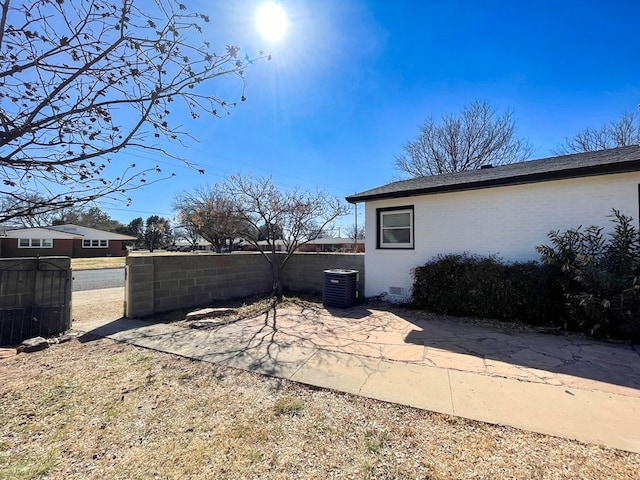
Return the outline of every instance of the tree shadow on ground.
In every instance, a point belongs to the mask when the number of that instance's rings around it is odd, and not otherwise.
[[[430,314],[403,308],[391,311],[415,327],[404,336],[407,343],[426,347],[428,351],[442,351],[474,357],[481,360],[487,373],[498,375],[505,372],[505,364],[521,368],[521,378],[545,378],[544,372],[577,377],[640,390],[640,347],[628,344],[608,342],[566,332],[545,332],[545,329],[481,319],[459,318]],[[456,368],[454,363],[440,360],[450,368]]]
[[[401,306],[375,301],[364,302],[347,309],[325,308],[316,298],[311,301],[300,297],[281,304],[269,300],[266,307],[252,315],[241,317],[206,330],[192,330],[177,322],[150,318],[145,321],[120,318],[83,334],[79,341],[88,341],[104,336],[176,354],[250,370],[274,376],[290,377],[317,352],[322,352],[322,357],[327,363],[346,354],[392,361],[396,360],[458,370],[463,370],[530,381],[550,382],[555,374],[592,380],[640,390],[640,350],[637,346],[609,343],[575,335],[554,335],[542,333],[526,326],[466,318],[456,318],[430,314]],[[413,359],[408,359],[409,345],[423,347]],[[229,306],[224,302],[217,302],[215,306]],[[573,380],[563,377],[565,385]],[[158,325],[154,330],[143,327]]]

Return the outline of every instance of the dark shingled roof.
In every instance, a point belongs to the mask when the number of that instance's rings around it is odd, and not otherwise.
[[[346,197],[347,202],[356,203],[371,200],[393,198],[486,188],[498,186],[514,185],[556,180],[636,171],[640,171],[640,146],[635,145],[599,151],[566,155],[482,169],[440,175],[419,177],[391,183]]]

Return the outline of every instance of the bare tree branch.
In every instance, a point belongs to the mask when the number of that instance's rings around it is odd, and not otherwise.
[[[631,145],[636,145],[640,144],[640,115],[635,112],[627,112],[622,114],[620,118],[610,122],[597,129],[589,127],[579,132],[572,138],[568,138],[553,151],[554,154],[559,155],[595,151]]]
[[[422,126],[418,137],[404,145],[404,153],[396,157],[396,168],[412,177],[427,176],[476,169],[486,164],[499,165],[527,160],[532,150],[528,142],[516,136],[516,125],[510,110],[499,117],[488,103],[476,101],[467,106],[457,115],[444,115],[439,123],[430,117]]]
[[[229,197],[234,198],[237,215],[253,227],[236,233],[257,248],[270,265],[273,279],[273,293],[280,302],[282,298],[282,273],[294,252],[301,246],[321,235],[337,217],[347,214],[348,209],[342,200],[320,191],[312,192],[300,190],[296,188],[288,192],[283,191],[276,187],[270,177],[260,178],[236,175],[231,177],[225,185],[219,186]],[[266,248],[262,248],[257,234],[262,230],[266,243]],[[281,255],[276,255],[280,250],[278,246],[280,242],[285,247]]]
[[[221,190],[213,187],[197,187],[191,191],[185,191],[175,197],[173,203],[173,208],[176,213],[181,226],[188,232],[192,232],[209,242],[219,254],[226,248],[232,249],[237,233],[251,228],[246,221],[237,215],[234,199]]]
[[[14,205],[26,205],[36,192],[49,203],[37,202],[29,207],[0,212],[0,223],[29,213],[30,209],[52,209],[90,202],[103,197],[127,201],[127,192],[160,180],[147,181],[147,174],[160,173],[158,166],[130,166],[116,177],[108,166],[112,156],[126,148],[149,149],[191,164],[170,154],[158,143],[165,139],[178,142],[188,134],[173,127],[171,119],[184,108],[193,119],[205,115],[220,117],[236,105],[204,88],[210,82],[238,81],[238,99],[244,101],[244,70],[254,61],[265,57],[262,53],[255,59],[241,55],[238,46],[226,45],[221,53],[213,52],[208,42],[198,38],[209,21],[208,15],[188,12],[184,5],[175,0],[154,0],[155,8],[138,6],[140,0],[38,0],[26,2],[1,1],[0,14],[0,195],[14,200]]]

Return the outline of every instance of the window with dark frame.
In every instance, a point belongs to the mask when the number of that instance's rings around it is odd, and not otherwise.
[[[401,207],[394,207],[377,209],[377,249],[414,249],[414,206],[403,206]]]
[[[82,247],[85,248],[107,248],[108,246],[108,240],[94,239],[83,239],[82,243]]]

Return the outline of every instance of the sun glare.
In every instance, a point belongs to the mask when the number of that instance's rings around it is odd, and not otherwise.
[[[257,24],[259,32],[266,40],[273,41],[277,41],[283,37],[287,28],[287,19],[284,9],[278,4],[271,1],[267,1],[260,6],[257,15]]]

